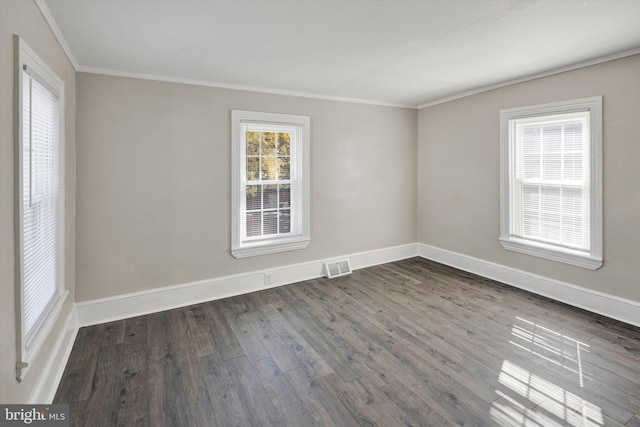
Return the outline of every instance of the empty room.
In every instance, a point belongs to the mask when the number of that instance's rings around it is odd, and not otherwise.
[[[640,0],[83,0],[0,0],[0,425],[97,426],[640,426]]]

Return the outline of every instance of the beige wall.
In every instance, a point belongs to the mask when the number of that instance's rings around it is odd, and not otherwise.
[[[319,100],[80,73],[77,77],[78,194],[77,203],[77,301],[81,301],[148,289],[415,242],[416,230],[416,191],[417,111],[413,110]],[[308,249],[238,260],[230,255],[230,112],[237,109],[309,115],[311,119],[311,243]]]
[[[490,91],[420,110],[419,115],[418,182],[418,241],[430,245],[552,278],[631,300],[640,301],[640,125],[640,54],[630,57]],[[499,109],[587,97],[603,94],[604,124],[604,265],[597,272],[504,250],[499,243]]]
[[[75,72],[33,1],[15,0],[0,0],[0,403],[26,402],[32,393],[53,345],[61,332],[62,322],[68,314],[74,301],[75,277],[75,231],[74,227],[75,207]],[[20,35],[27,43],[64,81],[66,101],[66,227],[66,286],[70,293],[59,319],[23,382],[19,384],[15,379],[16,353],[15,349],[14,270],[14,211],[13,126],[14,100],[13,95],[14,59],[13,34]]]

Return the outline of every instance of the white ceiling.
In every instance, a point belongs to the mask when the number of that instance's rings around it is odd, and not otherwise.
[[[375,103],[416,107],[511,82],[611,57],[618,57],[640,52],[640,0],[496,0],[344,1],[220,0],[36,0],[80,71],[143,77],[327,98],[347,98]]]

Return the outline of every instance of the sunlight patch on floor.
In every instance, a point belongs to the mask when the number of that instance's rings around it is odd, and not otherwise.
[[[490,415],[498,424],[506,426],[549,426],[562,425],[596,427],[603,426],[602,410],[596,405],[552,382],[508,360],[504,360],[497,380],[505,389],[496,391],[499,397],[490,407]],[[590,377],[583,372],[582,352],[588,352],[588,345],[565,335],[518,317],[519,324],[513,326],[509,343],[532,354],[539,358],[535,363],[540,366],[549,363],[561,367],[576,375],[576,386],[583,390],[585,386],[585,379]],[[523,404],[530,401],[531,405]]]
[[[512,329],[512,339],[509,343],[535,355],[546,361],[562,367],[578,375],[580,387],[584,387],[585,374],[582,368],[582,352],[588,352],[589,345],[583,342],[574,339],[568,336],[552,330],[517,316],[517,320],[522,324],[515,324]]]

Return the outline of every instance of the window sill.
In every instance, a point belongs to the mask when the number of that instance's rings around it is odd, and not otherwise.
[[[297,240],[275,241],[265,241],[257,243],[249,243],[232,249],[231,253],[236,258],[244,258],[282,252],[303,249],[309,245],[311,239],[295,239]]]
[[[499,240],[502,246],[508,250],[551,260],[568,264],[592,270],[596,270],[603,265],[603,261],[601,257],[596,257],[588,255],[579,251],[573,251],[565,248],[559,249],[552,245],[535,242],[531,242],[523,239],[509,238],[501,238]]]
[[[62,308],[69,294],[69,290],[66,290],[57,296],[49,311],[41,322],[34,336],[29,340],[28,344],[22,351],[19,362],[25,365],[16,367],[16,378],[20,383],[24,380],[34,360],[38,354],[42,346],[48,338],[52,329],[57,322],[62,310]]]

